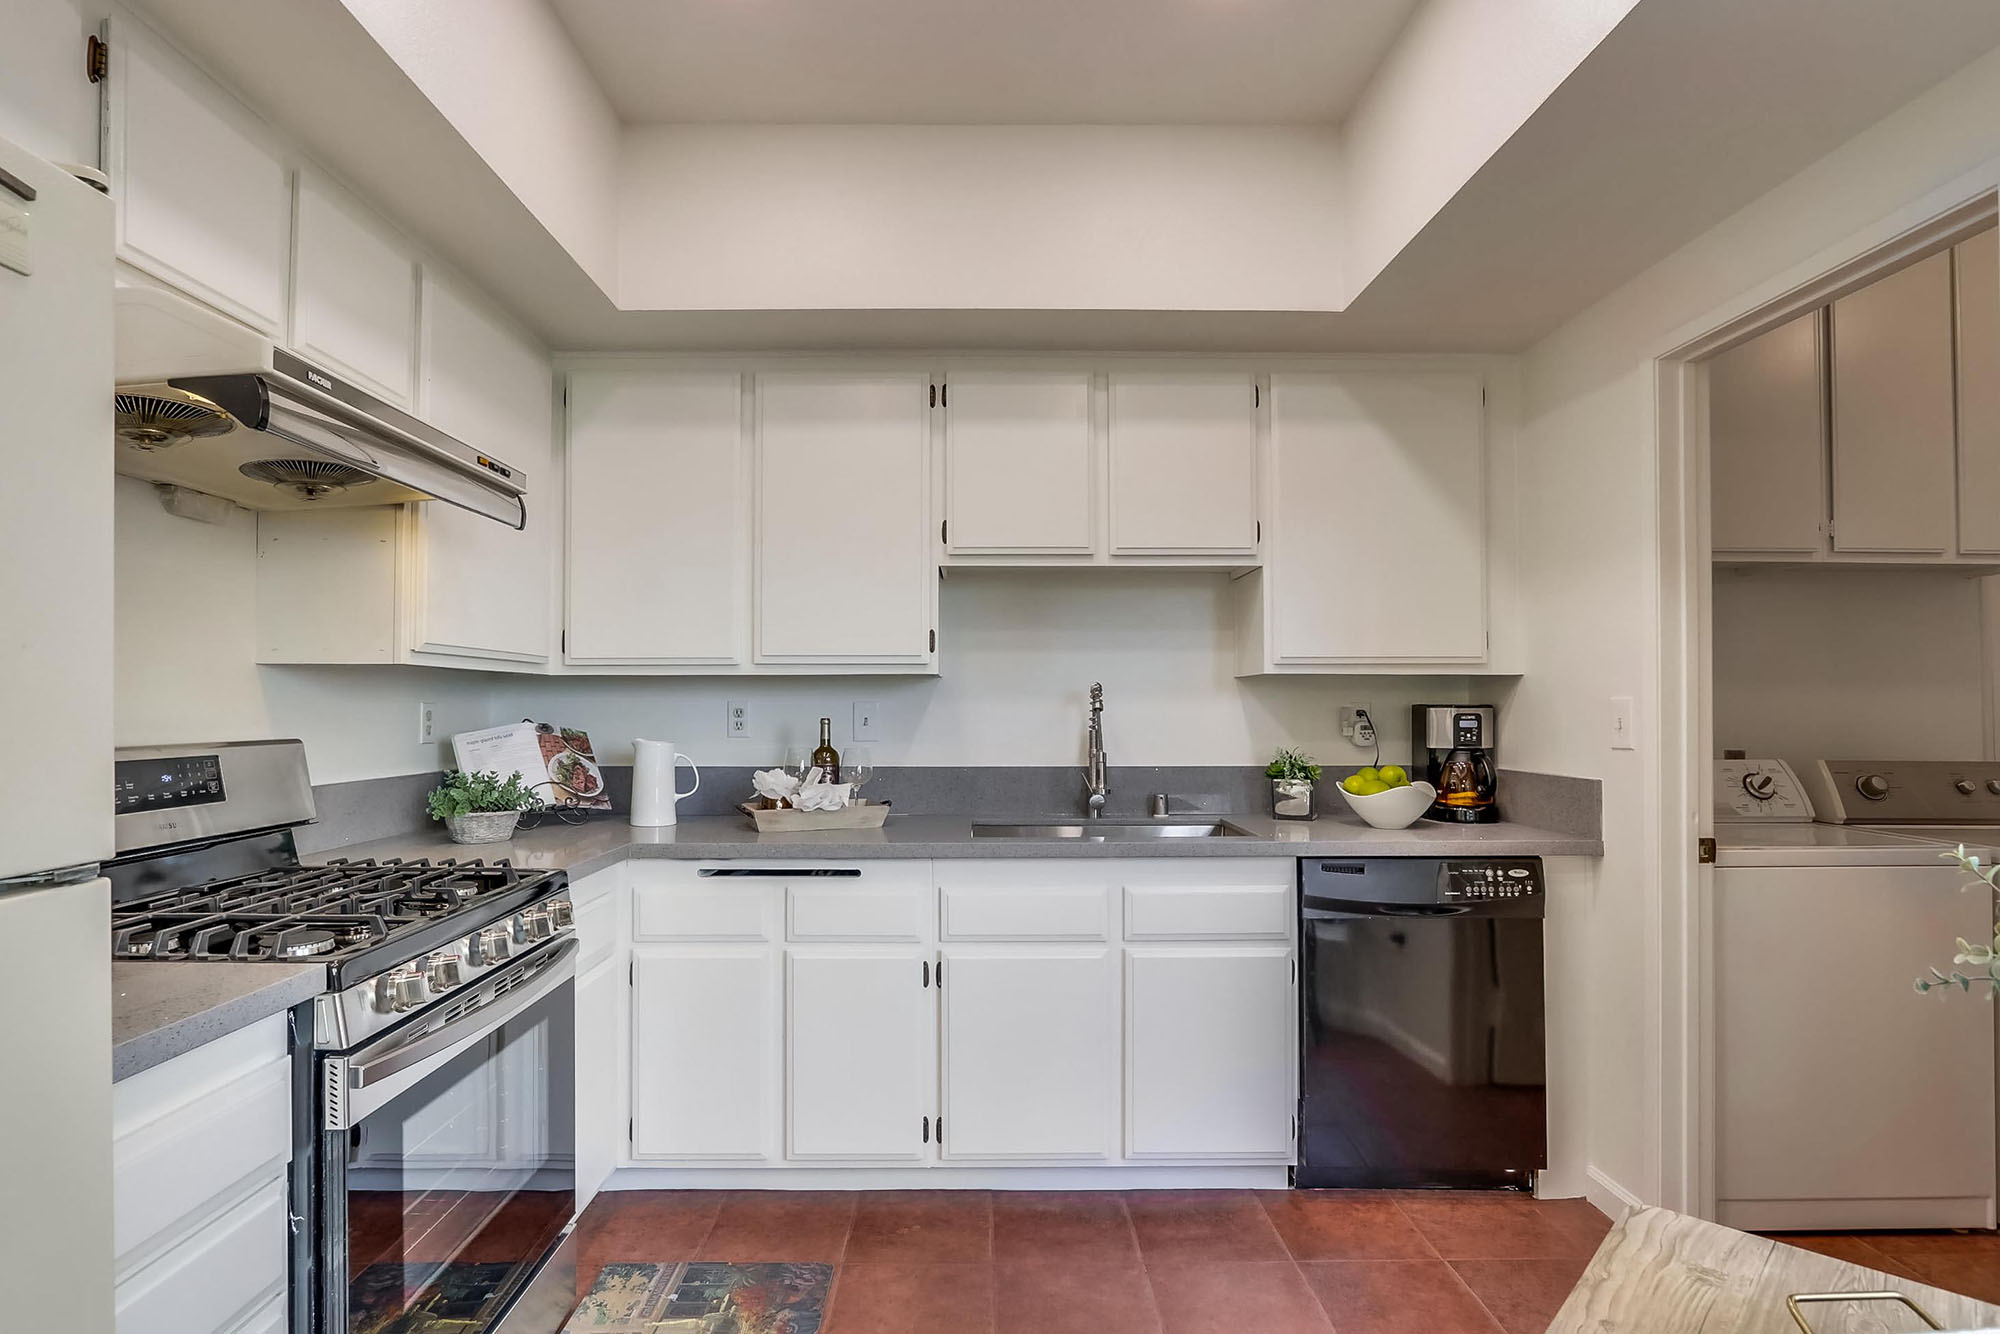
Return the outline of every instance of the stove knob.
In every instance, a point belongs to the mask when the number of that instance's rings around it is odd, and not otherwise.
[[[574,923],[573,903],[567,898],[550,899],[543,906],[547,909],[553,926],[559,930],[572,927]]]
[[[390,1013],[406,1011],[422,1003],[425,997],[425,985],[422,966],[418,964],[409,964],[398,967],[378,979],[376,1003],[377,1010]]]
[[[1953,785],[1956,791],[1962,795],[1973,795],[1977,789],[1975,784],[1969,780],[1961,779],[1955,781]]]
[[[502,924],[481,929],[474,943],[474,954],[479,963],[489,965],[505,960],[513,953],[509,929]]]
[[[426,977],[430,990],[436,994],[448,991],[460,985],[463,975],[461,959],[456,950],[446,950],[431,955],[426,963]]]
[[[554,935],[556,929],[550,912],[546,906],[535,906],[525,910],[516,918],[518,938],[526,944],[548,939]]]
[[[1891,789],[1889,781],[1879,774],[1866,774],[1857,778],[1855,782],[1856,789],[1859,794],[1870,801],[1883,801],[1889,796]]]

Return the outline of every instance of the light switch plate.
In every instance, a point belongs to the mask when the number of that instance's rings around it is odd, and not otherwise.
[[[854,741],[881,741],[881,705],[879,701],[869,700],[854,701],[851,737]]]
[[[1611,748],[1617,750],[1632,750],[1636,748],[1634,702],[1632,697],[1619,696],[1610,698],[1609,725],[1609,743]]]

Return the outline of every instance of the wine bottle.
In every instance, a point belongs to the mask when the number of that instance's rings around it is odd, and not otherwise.
[[[810,757],[811,765],[821,773],[825,782],[837,784],[840,780],[840,759],[838,751],[832,745],[830,732],[831,718],[821,718],[819,743]]]

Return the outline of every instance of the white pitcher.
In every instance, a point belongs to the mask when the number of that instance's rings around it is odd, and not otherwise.
[[[699,771],[690,758],[678,752],[672,741],[636,739],[634,743],[633,783],[630,810],[630,824],[635,827],[654,828],[674,826],[677,822],[676,801],[691,795],[699,789]],[[684,763],[694,772],[694,785],[684,792],[675,790],[676,763]]]

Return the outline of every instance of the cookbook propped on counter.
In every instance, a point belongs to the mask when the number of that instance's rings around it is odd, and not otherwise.
[[[589,810],[609,810],[611,806],[603,776],[585,732],[526,720],[522,722],[457,734],[452,739],[455,760],[461,770],[472,772],[494,771],[504,777],[519,771],[524,781],[546,804]]]

